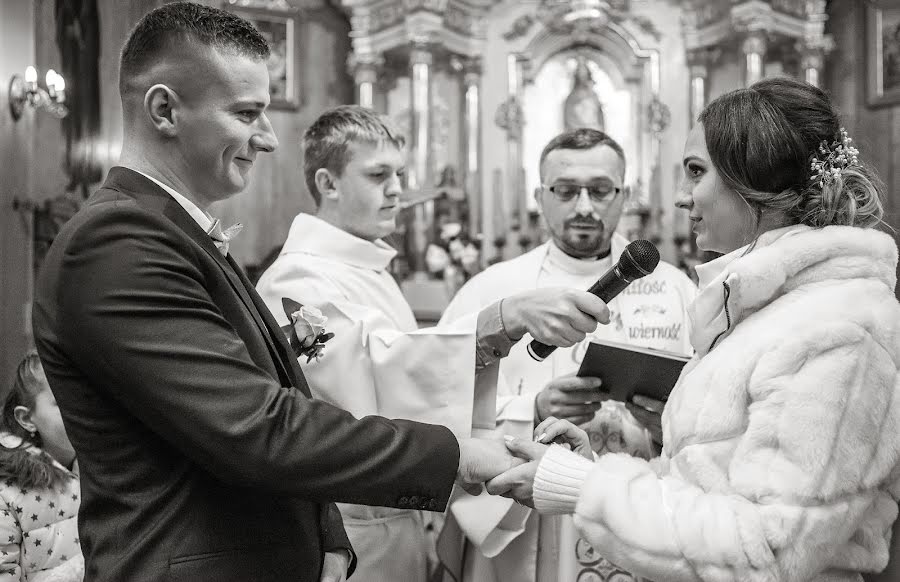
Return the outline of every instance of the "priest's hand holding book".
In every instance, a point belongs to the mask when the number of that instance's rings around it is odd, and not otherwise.
[[[669,394],[677,382],[683,367],[691,357],[680,353],[597,339],[592,339],[576,376],[583,378],[600,378],[603,382],[601,390],[611,399],[624,403],[636,420],[649,430],[652,439],[658,447],[662,445],[661,415]]]
[[[601,407],[604,400],[609,399],[609,393],[602,391],[602,382],[600,378],[592,376],[577,376],[573,373],[552,379],[535,397],[534,418],[535,425],[539,425],[547,419],[554,418],[565,419],[576,425],[580,425],[590,421]]]

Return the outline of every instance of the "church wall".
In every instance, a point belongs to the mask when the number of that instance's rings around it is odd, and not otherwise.
[[[298,212],[314,212],[315,205],[307,190],[303,176],[301,139],[304,131],[324,109],[337,105],[353,102],[353,83],[344,66],[350,50],[349,23],[321,1],[302,0],[308,6],[314,4],[321,7],[306,12],[297,30],[301,43],[299,66],[302,85],[299,110],[271,110],[268,114],[279,141],[277,152],[258,156],[250,185],[245,191],[231,199],[214,205],[212,211],[227,224],[239,221],[246,226],[231,248],[238,261],[245,265],[258,264],[274,247],[280,247],[288,232],[291,221]]]
[[[832,2],[829,6],[829,19],[826,24],[826,31],[834,37],[835,49],[828,59],[824,79],[824,87],[829,93],[842,115],[845,127],[861,152],[861,158],[871,164],[878,173],[885,186],[885,198],[886,221],[900,233],[900,106],[869,107],[866,102],[866,82],[865,7],[863,3],[849,2]],[[900,240],[895,233],[895,239]]]
[[[31,260],[30,228],[25,215],[11,211],[13,198],[28,199],[36,203],[61,195],[68,181],[64,169],[65,145],[61,122],[45,112],[26,111],[22,119],[15,124],[8,113],[8,81],[14,73],[22,75],[26,66],[33,63],[42,78],[48,68],[60,69],[59,50],[56,43],[55,0],[0,0],[0,166],[2,173],[0,196],[0,330],[4,333],[0,358],[0,389],[7,386],[18,360],[32,341],[30,335],[30,303],[32,292],[29,264]],[[241,264],[256,265],[272,249],[283,242],[295,213],[313,210],[314,206],[302,179],[300,136],[313,119],[326,107],[352,101],[352,82],[344,67],[349,49],[349,22],[322,0],[293,0],[306,6],[297,31],[301,44],[298,64],[302,82],[299,110],[272,110],[269,115],[280,143],[278,153],[259,156],[248,191],[211,209],[225,221],[242,221],[246,226],[231,248]],[[122,141],[122,115],[117,86],[119,52],[129,30],[147,11],[166,3],[162,0],[98,0],[101,44],[99,66],[101,97],[101,135],[96,154],[104,175],[118,157]],[[222,6],[218,0],[202,0],[211,5]],[[78,80],[65,79],[70,87]]]
[[[43,111],[34,116],[34,134],[36,162],[30,166],[32,182],[32,200],[43,200],[62,195],[68,182],[65,170],[65,142],[62,121]],[[38,69],[39,78],[42,80],[48,69],[61,70],[61,59],[56,40],[55,0],[33,0],[35,19],[34,33],[36,42],[34,56],[31,63]],[[78,80],[66,79],[67,86],[74,86]]]
[[[31,170],[35,158],[33,133],[36,125],[36,114],[28,109],[16,123],[9,114],[8,88],[9,80],[13,74],[23,75],[26,65],[33,64],[35,51],[34,10],[32,3],[19,0],[0,0],[0,177],[0,275],[0,346],[0,394],[4,394],[11,384],[15,367],[29,344],[30,333],[25,332],[30,320],[26,315],[30,284],[28,241],[30,229],[26,216],[13,210],[13,200],[27,198],[32,191]]]
[[[259,156],[253,170],[250,186],[238,196],[213,206],[211,211],[227,223],[239,221],[246,226],[231,247],[233,255],[244,265],[257,264],[286,237],[292,217],[299,212],[315,210],[303,179],[301,138],[304,131],[321,111],[331,106],[352,101],[352,82],[344,67],[349,49],[349,22],[320,0],[295,0],[292,4],[305,7],[298,23],[297,34],[300,40],[298,68],[301,79],[300,107],[296,110],[269,110],[268,115],[279,141],[278,151]],[[99,0],[101,31],[100,73],[102,122],[99,155],[105,173],[116,161],[122,142],[122,112],[118,92],[118,61],[121,48],[129,31],[146,12],[167,2],[162,0]],[[66,182],[62,167],[64,145],[60,122],[42,114],[38,120],[37,147],[46,164],[34,169],[34,190],[52,196],[60,194]],[[41,72],[60,61],[55,40],[54,0],[36,0],[38,53],[37,59]],[[209,5],[220,7],[224,3],[214,0],[200,0]]]
[[[742,69],[742,65],[736,49],[733,48],[729,49],[723,49],[719,57],[714,66],[710,67],[708,82],[708,102],[731,90],[742,87],[744,83]]]
[[[635,6],[634,13],[649,18],[662,35],[657,47],[660,54],[660,100],[669,108],[671,119],[669,126],[662,134],[660,144],[660,177],[658,198],[661,211],[661,236],[660,251],[664,260],[674,261],[674,248],[672,244],[675,225],[681,225],[686,229],[690,228],[684,211],[675,208],[674,204],[682,174],[681,170],[685,140],[691,126],[689,112],[689,93],[690,83],[681,26],[681,9],[668,1],[657,1]]]

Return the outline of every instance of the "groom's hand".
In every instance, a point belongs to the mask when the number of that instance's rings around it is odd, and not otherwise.
[[[508,438],[506,444],[509,451],[525,462],[503,473],[487,482],[486,487],[488,493],[511,498],[523,505],[533,508],[533,482],[540,461],[549,446],[524,439]]]
[[[459,439],[460,456],[457,477],[457,482],[469,493],[473,495],[479,494],[481,490],[481,484],[501,473],[521,464],[522,460],[512,456],[502,440],[493,440],[473,438]]]

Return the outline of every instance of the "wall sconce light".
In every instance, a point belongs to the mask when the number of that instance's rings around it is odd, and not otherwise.
[[[65,79],[52,69],[48,70],[45,77],[46,89],[39,87],[37,70],[32,66],[28,66],[25,71],[24,79],[18,75],[13,75],[9,87],[9,102],[10,112],[15,122],[20,118],[27,103],[38,110],[43,109],[60,119],[65,117],[69,112],[65,104]]]

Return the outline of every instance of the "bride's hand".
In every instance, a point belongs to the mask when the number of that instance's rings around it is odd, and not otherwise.
[[[592,461],[594,457],[593,452],[587,432],[567,420],[548,417],[537,426],[534,431],[534,438],[536,442],[547,444],[554,442],[561,444],[568,444],[573,451]]]
[[[506,447],[512,454],[525,462],[497,476],[486,483],[486,490],[491,494],[511,498],[523,505],[533,508],[533,482],[540,461],[549,446],[524,439],[506,437]]]

